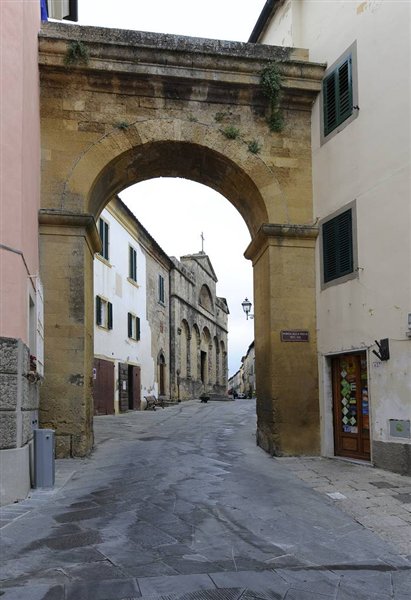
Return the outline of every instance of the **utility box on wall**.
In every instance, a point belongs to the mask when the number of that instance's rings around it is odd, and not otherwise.
[[[53,488],[55,480],[55,434],[54,430],[48,429],[34,429],[34,488]]]

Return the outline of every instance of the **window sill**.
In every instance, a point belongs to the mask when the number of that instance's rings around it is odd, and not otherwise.
[[[140,288],[140,285],[136,282],[138,281],[131,279],[133,278],[128,277],[127,280],[129,283],[138,289]]]
[[[108,267],[111,268],[112,268],[112,266],[110,262],[101,255],[98,252],[97,254],[96,252],[95,257]]]

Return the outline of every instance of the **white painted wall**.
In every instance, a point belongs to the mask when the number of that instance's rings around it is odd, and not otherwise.
[[[115,411],[119,412],[118,377],[118,362],[127,363],[141,367],[141,398],[154,393],[157,397],[157,387],[155,383],[155,365],[151,353],[151,330],[147,320],[146,299],[146,260],[145,255],[138,243],[107,208],[100,214],[109,224],[109,259],[108,263],[97,256],[94,262],[94,296],[99,295],[113,304],[113,330],[107,330],[95,324],[94,339],[94,353],[96,357],[101,358],[115,362],[116,389],[115,394]],[[129,311],[140,318],[141,332],[141,341],[135,341],[128,338],[128,316]],[[129,244],[137,251],[137,285],[128,281],[129,269]]]
[[[373,440],[405,443],[405,439],[389,438],[389,419],[411,419],[411,340],[406,336],[407,314],[411,312],[411,118],[410,114],[411,98],[410,76],[411,70],[411,3],[398,1],[385,2],[381,0],[326,2],[322,0],[289,0],[280,9],[260,41],[276,45],[293,45],[309,49],[310,60],[332,65],[355,41],[357,46],[359,116],[330,140],[321,145],[320,131],[321,97],[314,104],[312,121],[314,218],[322,219],[350,202],[356,201],[358,246],[358,278],[320,291],[320,255],[317,247],[317,309],[323,452],[332,455],[332,425],[330,375],[325,356],[344,351],[368,349],[372,434]],[[370,350],[375,349],[374,339],[390,338],[391,360],[381,363]]]

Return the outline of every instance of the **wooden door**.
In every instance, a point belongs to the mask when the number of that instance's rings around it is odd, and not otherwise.
[[[93,390],[94,412],[95,415],[103,415],[114,414],[114,382],[115,380],[114,363],[101,359],[94,358],[93,381]]]
[[[128,388],[129,398],[129,410],[140,410],[141,398],[141,368],[133,365],[129,365],[128,368],[129,384]]]
[[[342,354],[332,359],[333,389],[334,438],[335,455],[366,460],[370,460],[369,411],[367,363],[365,353]]]
[[[119,399],[119,408],[120,412],[127,412],[129,409],[129,386],[128,367],[128,363],[119,363],[118,368]]]

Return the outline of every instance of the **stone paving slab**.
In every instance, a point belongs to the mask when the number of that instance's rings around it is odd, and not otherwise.
[[[254,445],[255,407],[251,401],[202,405],[192,402],[152,413],[130,413],[116,417],[97,417],[95,426],[97,446],[90,458],[70,461],[69,467],[57,460],[58,483],[52,492],[40,493],[35,490],[31,498],[8,509],[2,533],[2,600],[133,600],[279,600],[375,600],[410,600],[411,561],[408,550],[409,504],[395,497],[409,492],[409,478],[346,462],[315,458],[271,458]]]

